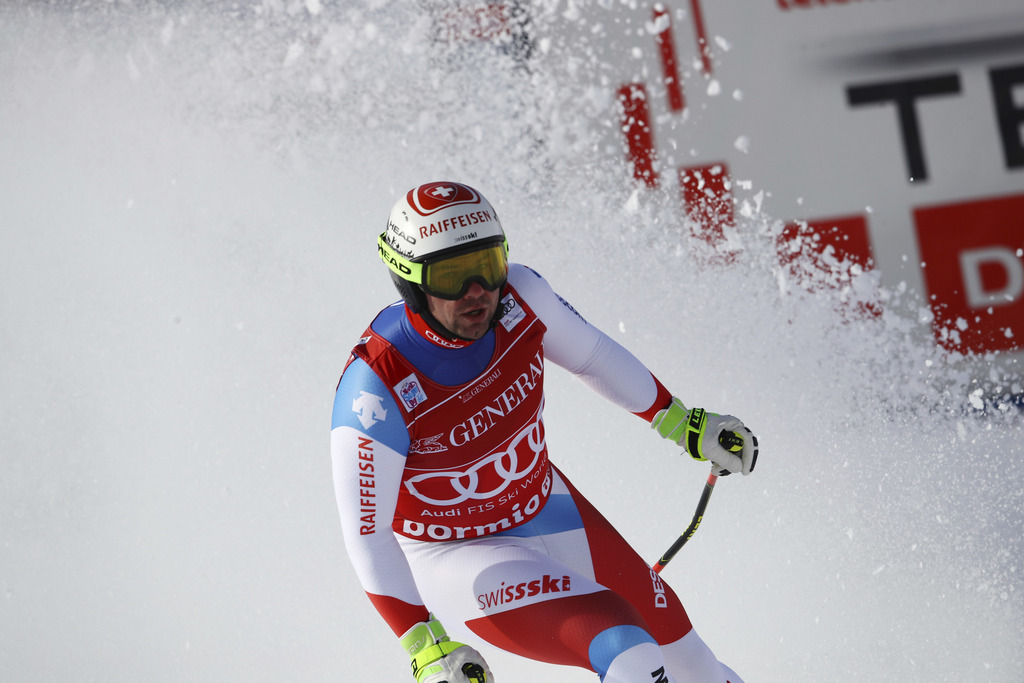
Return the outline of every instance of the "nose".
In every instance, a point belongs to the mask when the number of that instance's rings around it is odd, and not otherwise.
[[[466,290],[462,298],[480,298],[487,291],[478,281],[472,281]]]

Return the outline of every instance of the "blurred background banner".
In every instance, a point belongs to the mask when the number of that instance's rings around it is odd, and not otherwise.
[[[712,175],[704,193],[736,198],[735,181],[749,181],[767,197],[763,209],[775,218],[801,226],[800,237],[864,268],[877,268],[885,285],[911,287],[927,302],[936,341],[953,352],[981,354],[1022,350],[1024,342],[1024,160],[1024,10],[1012,0],[937,3],[926,0],[795,1],[759,2],[692,0],[633,9],[622,3],[617,20],[632,27],[607,42],[623,105],[622,126],[633,176],[647,185],[676,188],[687,211],[695,210],[690,178]],[[734,218],[720,212],[701,220],[717,233]],[[782,249],[801,250],[787,239]]]

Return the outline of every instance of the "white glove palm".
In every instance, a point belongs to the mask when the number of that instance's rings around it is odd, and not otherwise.
[[[403,635],[400,640],[402,646],[411,657],[413,674],[417,683],[493,683],[493,677],[483,657],[472,647],[450,640],[441,624],[431,615],[430,621],[418,623]]]
[[[683,447],[690,456],[697,460],[710,460],[715,466],[714,474],[723,476],[736,471],[748,476],[755,468],[758,452],[757,440],[740,419],[729,415],[717,415],[698,408],[688,410],[678,398],[673,397],[671,405],[657,413],[650,424],[664,438],[670,439]]]

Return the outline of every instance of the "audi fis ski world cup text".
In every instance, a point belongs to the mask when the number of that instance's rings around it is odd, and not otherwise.
[[[419,538],[425,535],[436,542],[453,539],[465,539],[494,534],[517,526],[539,510],[543,502],[547,500],[551,487],[551,475],[549,471],[545,477],[541,492],[532,496],[521,509],[519,502],[512,506],[511,514],[496,521],[472,526],[449,526],[438,524],[431,524],[405,519],[402,524],[402,533],[413,538]],[[495,509],[497,505],[493,500],[480,505],[470,506],[466,509],[469,514]],[[526,482],[520,486],[525,489],[531,485],[533,479],[541,473],[537,472]],[[506,501],[512,496],[503,496],[498,502]]]

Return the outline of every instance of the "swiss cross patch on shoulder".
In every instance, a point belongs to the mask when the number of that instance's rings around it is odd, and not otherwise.
[[[416,407],[428,399],[417,376],[414,372],[393,387],[396,394],[398,395],[407,411],[411,411]]]

